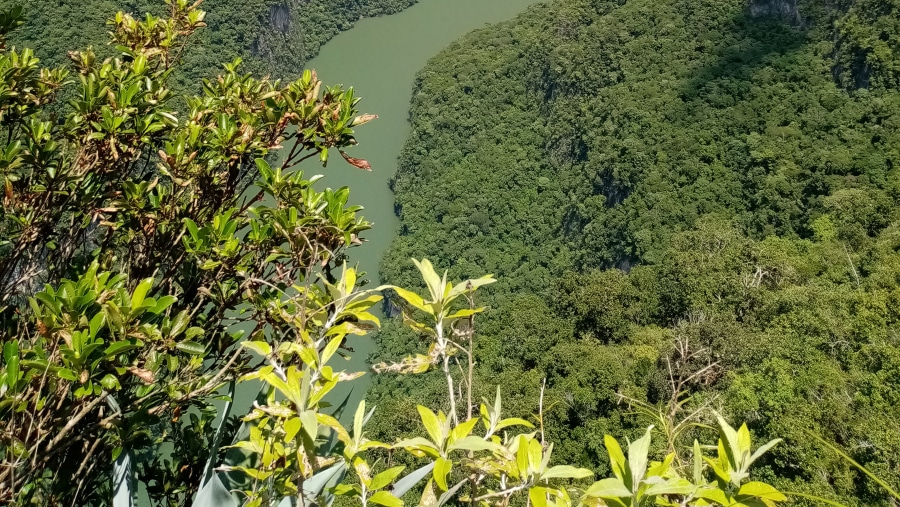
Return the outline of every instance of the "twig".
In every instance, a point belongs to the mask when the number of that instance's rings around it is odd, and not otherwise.
[[[545,437],[543,419],[543,405],[544,395],[546,384],[546,376],[542,381],[539,399],[539,413],[538,417],[539,421],[541,437],[541,443],[543,447],[545,444]]]
[[[857,288],[860,288],[860,279],[856,269],[850,256],[849,250],[848,249],[846,243],[843,243],[843,246],[848,262],[850,266],[856,282]]]
[[[108,397],[109,393],[104,391],[102,394],[93,400],[69,421],[50,442],[44,452],[44,462],[48,461],[51,455],[51,451],[65,438],[66,434],[70,431],[88,414],[100,403],[104,401]],[[32,449],[36,451],[40,441],[38,441]]]
[[[531,485],[526,483],[501,491],[487,494],[482,496],[475,499],[477,501],[481,501],[490,498],[498,497],[503,496],[507,496],[511,495],[516,492],[527,488]]]

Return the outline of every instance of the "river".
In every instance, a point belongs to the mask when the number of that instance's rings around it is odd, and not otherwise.
[[[348,152],[351,156],[367,159],[372,165],[372,172],[361,171],[344,162],[339,156],[332,156],[327,168],[310,164],[303,168],[309,175],[319,173],[326,175],[318,185],[336,188],[346,185],[351,189],[350,202],[364,206],[363,216],[375,226],[364,235],[365,244],[350,251],[352,261],[367,273],[373,287],[381,283],[378,274],[379,262],[396,233],[398,224],[394,211],[394,197],[387,183],[396,171],[398,156],[409,132],[408,113],[415,74],[437,53],[456,39],[477,28],[511,18],[537,0],[420,0],[417,4],[397,14],[360,20],[353,28],[340,34],[323,46],[319,55],[306,66],[315,70],[324,84],[353,86],[357,96],[362,98],[359,107],[362,112],[377,114],[379,119],[357,129],[359,145]],[[348,364],[335,366],[350,371],[367,370],[366,360],[375,348],[372,336],[347,338],[354,352]],[[372,376],[367,374],[352,383],[353,390],[349,406],[354,407],[365,393]]]

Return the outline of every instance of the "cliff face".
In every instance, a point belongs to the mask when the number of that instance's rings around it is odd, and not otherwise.
[[[281,2],[281,3],[273,5],[269,8],[268,25],[270,29],[284,34],[289,32],[291,28],[291,10],[290,5],[286,2]]]
[[[795,26],[799,26],[803,24],[803,19],[799,12],[797,0],[749,0],[748,11],[750,17],[757,18],[769,17],[780,19]]]
[[[333,0],[270,0],[266,11],[260,14],[260,29],[250,48],[251,53],[265,62],[267,72],[279,77],[296,75],[310,59],[314,58],[323,44],[342,31],[352,28],[354,22],[361,18],[394,13],[413,5],[417,0],[361,0],[353,2],[337,2]]]

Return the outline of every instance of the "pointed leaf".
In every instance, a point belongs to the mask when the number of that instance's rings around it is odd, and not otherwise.
[[[423,466],[407,475],[395,483],[391,493],[398,498],[403,496],[431,472],[435,465],[433,461],[427,465]]]
[[[598,498],[627,498],[632,496],[632,492],[625,486],[621,480],[614,478],[608,478],[596,482],[585,491],[586,496]]]
[[[184,341],[176,344],[176,348],[181,351],[191,355],[204,355],[206,347],[199,343],[191,341]]]
[[[681,478],[678,478],[656,484],[649,487],[643,494],[648,496],[671,495],[678,495],[685,496],[690,494],[697,488],[691,482]]]
[[[400,466],[392,467],[380,473],[373,477],[369,485],[369,489],[374,490],[380,490],[394,481],[405,468],[405,466]]]
[[[604,443],[608,453],[612,470],[615,476],[621,481],[626,484],[631,484],[631,476],[625,456],[618,442],[611,435],[605,435],[604,439]]]
[[[417,408],[425,428],[434,444],[440,447],[446,438],[443,431],[443,426],[436,414],[424,406],[418,405]]]
[[[145,299],[147,294],[151,288],[154,280],[153,278],[146,278],[138,284],[133,293],[131,300],[131,308],[132,310],[136,309],[142,305]]]
[[[491,451],[498,452],[503,449],[500,445],[495,443],[486,441],[479,437],[475,436],[467,436],[453,443],[448,450],[484,451]]]
[[[774,439],[769,442],[759,447],[748,460],[747,465],[748,467],[754,462],[758,459],[769,450],[782,441],[782,439]]]
[[[771,485],[761,482],[757,482],[749,482],[742,485],[737,494],[739,496],[746,496],[779,502],[786,501],[787,497]]]
[[[369,498],[368,502],[386,507],[403,507],[403,502],[399,499],[392,495],[386,491],[378,491]]]
[[[445,491],[449,489],[447,481],[447,477],[451,470],[453,463],[450,461],[441,457],[436,460],[433,472],[434,481],[441,490]]]
[[[239,507],[239,505],[233,498],[230,492],[224,485],[218,475],[214,474],[199,490],[192,504],[193,507]]]
[[[414,292],[398,287],[393,287],[394,291],[409,304],[418,309],[429,314],[433,314],[430,308],[425,303],[423,298]]]
[[[443,293],[441,279],[434,269],[431,263],[427,258],[420,261],[413,259],[414,263],[420,272],[431,294],[431,301],[438,302],[442,300]]]
[[[644,436],[636,440],[629,445],[628,455],[629,467],[633,483],[631,487],[634,492],[645,474],[647,468],[649,448],[651,440],[651,433],[653,426],[651,425],[646,431]]]
[[[558,478],[571,479],[580,479],[589,477],[594,475],[592,471],[584,468],[579,468],[567,465],[557,465],[547,470],[541,475],[541,479],[546,480]]]

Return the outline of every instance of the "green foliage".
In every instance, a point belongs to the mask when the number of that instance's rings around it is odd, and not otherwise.
[[[318,0],[307,2],[287,2],[276,0],[253,0],[236,3],[229,0],[205,0],[202,7],[209,11],[208,29],[196,34],[190,41],[190,51],[184,52],[182,64],[174,77],[173,88],[180,92],[198,93],[202,77],[212,77],[221,70],[221,63],[239,58],[243,59],[247,69],[255,74],[290,78],[297,77],[304,65],[317,55],[322,45],[340,32],[349,29],[360,18],[396,13],[414,4],[416,0],[365,0],[357,2],[337,2]],[[25,28],[12,36],[13,45],[36,48],[37,56],[51,67],[66,64],[66,52],[72,48],[93,45],[102,57],[114,55],[112,49],[103,47],[107,36],[103,24],[109,14],[121,10],[140,18],[147,12],[159,17],[166,12],[161,2],[148,0],[87,0],[76,2],[61,2],[54,0],[31,0],[23,3],[27,20]]]
[[[220,388],[251,371],[252,357],[241,344],[271,344],[293,380],[303,359],[326,363],[348,334],[364,334],[379,322],[365,310],[381,298],[355,290],[356,271],[347,267],[338,280],[331,273],[346,262],[345,253],[371,225],[357,215],[346,188],[318,190],[294,168],[303,159],[316,157],[326,164],[329,149],[359,166],[368,164],[343,153],[355,143],[352,130],[373,117],[357,114],[352,90],[323,86],[309,70],[289,84],[242,74],[235,60],[216,81],[203,81],[203,96],[185,96],[186,114],[173,109],[169,80],[178,67],[185,40],[204,25],[205,13],[183,0],[168,1],[169,17],[137,19],[120,12],[109,23],[116,56],[102,59],[91,50],[69,53],[76,72],[41,68],[29,49],[4,48],[0,54],[0,127],[3,193],[0,217],[0,335],[3,339],[0,396],[2,417],[0,498],[3,502],[94,505],[134,493],[110,480],[113,468],[145,483],[151,500],[160,505],[185,505],[211,477],[209,462],[221,462],[218,442],[233,440],[238,427],[234,420],[214,424]],[[310,385],[315,403],[337,383],[340,374],[326,368]],[[21,24],[20,10],[3,11],[0,25],[6,31]],[[291,153],[279,167],[270,167],[264,158],[285,145]],[[296,332],[305,326],[325,328],[316,336]],[[293,385],[277,392],[295,395]],[[259,423],[254,431],[275,430]]]
[[[562,484],[560,480],[585,479],[594,475],[591,470],[564,464],[552,466],[551,459],[554,446],[544,440],[542,392],[538,415],[540,433],[512,434],[506,429],[519,426],[534,427],[527,421],[515,418],[502,419],[500,388],[492,406],[482,402],[480,409],[481,418],[472,417],[472,377],[474,364],[468,363],[468,383],[464,384],[469,407],[468,418],[462,422],[457,422],[455,397],[464,395],[453,390],[453,376],[445,368],[450,414],[436,413],[421,405],[416,407],[428,437],[403,438],[393,445],[418,457],[430,460],[431,474],[420,501],[422,506],[443,505],[452,495],[486,507],[492,505],[509,505],[515,496],[526,496],[529,503],[538,506],[572,506],[572,493],[581,496],[578,505],[594,506],[705,505],[742,506],[773,506],[787,498],[772,486],[761,482],[747,482],[749,466],[780,441],[776,440],[760,447],[752,455],[749,430],[745,424],[737,432],[720,417],[720,435],[717,461],[703,457],[698,444],[694,443],[693,482],[680,476],[675,466],[676,452],[669,453],[662,462],[649,464],[652,425],[642,437],[629,444],[627,461],[617,440],[607,435],[605,441],[614,477],[598,481],[584,490]],[[422,328],[426,326],[406,316],[406,325],[416,332],[441,337],[441,312],[419,304],[421,297],[409,291],[397,290],[402,298],[435,318],[430,331]],[[451,285],[437,275],[429,261],[415,261],[434,300],[453,293]],[[704,459],[717,478],[712,483],[704,479]],[[482,437],[473,434],[480,421],[486,433]],[[470,327],[467,356],[473,357]],[[435,355],[446,360],[449,354],[441,348]],[[475,290],[474,283],[463,284]]]
[[[653,422],[656,445],[671,452],[689,447],[715,424],[711,408],[746,423],[756,438],[786,440],[755,464],[763,479],[780,489],[854,505],[887,505],[888,495],[853,467],[805,436],[807,430],[842,446],[858,462],[898,489],[895,371],[898,323],[897,189],[900,95],[893,74],[897,64],[896,7],[890,2],[722,2],[561,0],[532,8],[514,20],[470,34],[435,57],[417,78],[411,108],[412,132],[393,183],[401,229],[381,265],[383,276],[405,287],[422,286],[405,259],[423,254],[460,279],[491,271],[499,281],[484,292],[482,304],[495,310],[478,317],[481,339],[474,345],[474,383],[488,392],[502,384],[508,409],[517,414],[531,413],[542,381],[546,378],[544,427],[558,460],[604,473],[610,470],[602,434],[639,436]],[[373,434],[386,441],[410,430],[416,405],[441,403],[442,375],[429,371],[413,378],[378,377],[369,393],[391,415],[373,418]],[[390,363],[409,356],[418,342],[415,334],[386,321],[376,360]]]

